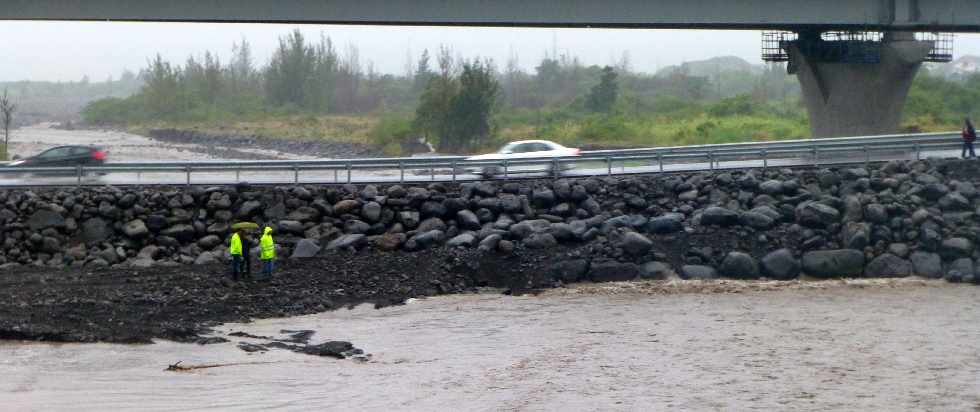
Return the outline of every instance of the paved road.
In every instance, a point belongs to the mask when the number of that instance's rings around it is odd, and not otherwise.
[[[385,170],[354,170],[349,177],[346,170],[302,170],[298,175],[298,183],[313,184],[424,182],[476,181],[484,179],[476,174],[458,174],[454,176],[449,170],[435,170],[431,173],[425,170],[406,170],[404,175],[397,169]],[[763,160],[735,160],[710,163],[702,161],[697,161],[659,165],[656,161],[631,161],[626,162],[614,162],[612,168],[600,166],[596,163],[587,163],[562,173],[565,177],[583,177],[609,175],[649,174],[693,171],[759,168],[764,166]],[[246,182],[253,184],[291,184],[297,182],[297,175],[291,171],[244,171],[239,173],[231,172],[192,172],[189,183],[195,185],[222,185]],[[114,172],[103,176],[84,177],[80,182],[84,185],[186,185],[189,177],[184,172],[150,172],[146,173]],[[18,176],[6,174],[0,169],[0,187],[67,186],[73,186],[79,183],[76,176]],[[814,165],[813,159],[796,158],[768,159],[765,163],[766,167],[788,167]],[[851,157],[841,156],[819,160],[820,165],[865,163],[864,155]],[[915,158],[913,153],[871,156],[870,161],[875,162]],[[550,177],[549,174],[541,172],[499,176],[497,180]],[[921,153],[921,157],[958,157],[959,151],[948,150]]]

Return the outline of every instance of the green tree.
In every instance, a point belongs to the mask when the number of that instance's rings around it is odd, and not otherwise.
[[[143,73],[144,84],[141,93],[143,95],[146,107],[152,114],[159,116],[172,116],[178,110],[178,71],[173,68],[170,63],[162,60],[161,56],[158,53],[155,58],[148,66]]]
[[[13,116],[16,109],[16,105],[8,96],[7,90],[5,87],[2,97],[0,97],[0,121],[2,124],[4,134],[2,151],[0,149],[0,159],[7,160],[9,155],[8,151],[9,143],[10,129],[13,124]]]
[[[494,75],[493,65],[488,61],[481,62],[475,59],[473,62],[464,63],[459,78],[459,91],[452,101],[450,115],[450,128],[451,132],[447,138],[440,140],[440,148],[450,152],[470,149],[477,145],[482,143],[491,136],[493,129],[492,119],[495,112],[500,94],[500,86]]]
[[[490,137],[493,131],[493,116],[497,107],[500,94],[500,86],[494,75],[494,69],[490,62],[477,60],[463,63],[459,75],[455,75],[448,65],[448,53],[443,53],[440,58],[442,69],[440,75],[432,78],[420,98],[414,125],[415,129],[431,140],[437,140],[439,151],[450,152],[457,152],[473,148]]]
[[[605,66],[602,70],[599,84],[595,85],[590,91],[587,97],[586,105],[589,111],[596,112],[607,113],[611,111],[615,104],[618,96],[618,91],[617,74],[613,68],[609,66]]]

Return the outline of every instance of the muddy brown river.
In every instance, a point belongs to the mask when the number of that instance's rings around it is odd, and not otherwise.
[[[235,346],[238,341],[204,346],[162,341],[152,345],[0,343],[0,404],[3,410],[668,410],[903,410],[974,411],[980,409],[980,287],[935,281],[911,281],[798,283],[715,284],[711,287],[635,283],[580,286],[521,297],[486,294],[448,296],[411,301],[406,305],[378,310],[365,306],[315,315],[220,326],[217,336],[240,330],[257,335],[277,335],[281,329],[316,329],[312,342],[332,339],[349,340],[372,355],[368,362],[313,357],[282,350],[248,354]],[[164,371],[177,360],[188,366],[223,365],[183,372]]]

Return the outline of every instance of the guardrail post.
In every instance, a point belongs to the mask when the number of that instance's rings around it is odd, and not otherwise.
[[[455,183],[456,181],[457,165],[457,161],[455,160],[454,159],[451,163],[452,172],[451,170],[452,176],[452,182]]]
[[[818,166],[819,164],[819,156],[818,147],[816,146],[812,146],[813,166]]]
[[[714,159],[713,152],[709,151],[708,150],[707,157],[709,161],[709,170],[714,170]]]
[[[921,160],[921,148],[919,143],[915,143],[914,146],[914,148],[916,156],[916,161]]]
[[[399,161],[400,180],[399,181],[400,183],[404,183],[405,174],[404,163],[405,162]]]
[[[338,183],[339,182],[339,178],[338,176],[339,172],[338,169],[335,168],[334,171],[334,183]]]
[[[82,177],[83,173],[81,165],[77,165],[79,166],[76,166],[77,180],[77,186],[80,187],[82,183]]]
[[[760,152],[760,156],[762,157],[763,163],[763,173],[764,175],[767,169],[767,150],[763,149]]]
[[[236,170],[235,177],[236,175],[236,180],[235,178],[236,183],[240,182],[240,177],[241,169],[240,165]]]
[[[352,179],[351,174],[352,166],[350,162],[347,162],[346,165],[347,179],[347,183],[351,183]]]
[[[503,176],[504,180],[508,180],[509,178],[509,163],[506,159],[503,162]]]
[[[293,166],[294,176],[294,185],[298,185],[299,183],[299,166],[294,164]]]
[[[607,176],[611,176],[612,174],[612,161],[611,157],[607,156],[606,158],[607,168]]]
[[[560,175],[560,166],[559,159],[557,158],[553,158],[552,170],[553,174],[553,179],[558,179]]]
[[[862,147],[865,154],[865,167],[868,167],[870,162],[870,154],[869,147],[866,145]]]

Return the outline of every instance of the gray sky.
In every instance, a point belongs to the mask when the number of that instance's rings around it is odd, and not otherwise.
[[[266,62],[280,36],[297,27],[311,38],[318,38],[321,32],[331,37],[340,48],[352,43],[359,46],[362,64],[372,60],[376,70],[387,73],[404,73],[407,53],[417,57],[423,49],[433,50],[444,44],[451,46],[463,57],[492,57],[501,66],[511,51],[517,54],[523,67],[531,69],[551,47],[577,56],[586,64],[612,64],[627,52],[635,70],[651,72],[668,65],[717,56],[734,55],[753,63],[760,63],[760,34],[756,31],[632,30],[426,27],[247,24],[83,22],[19,22],[3,21],[0,28],[0,81],[21,80],[78,80],[86,74],[94,81],[117,75],[125,68],[136,71],[158,52],[169,60],[181,63],[191,54],[202,55],[206,50],[217,52],[225,63],[229,58],[232,43],[243,37],[248,38],[260,66]],[[970,54],[980,55],[980,35],[957,35],[954,47],[955,57]]]

